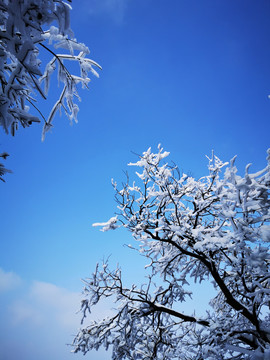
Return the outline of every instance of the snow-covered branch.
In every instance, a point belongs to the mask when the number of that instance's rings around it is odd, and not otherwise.
[[[177,167],[163,162],[169,154],[159,146],[157,154],[148,149],[133,165],[141,168],[137,173],[138,182],[129,183],[129,178],[120,190],[113,181],[118,207],[118,214],[105,223],[96,223],[95,226],[102,226],[104,231],[122,226],[130,231],[138,245],[137,250],[149,260],[146,269],[149,281],[144,285],[127,287],[123,286],[120,268],[110,271],[106,262],[101,269],[97,268],[91,279],[86,281],[85,296],[82,308],[85,321],[86,309],[90,309],[104,297],[112,297],[119,306],[114,316],[83,328],[74,341],[75,351],[87,351],[104,345],[113,347],[113,359],[220,359],[220,354],[227,359],[268,359],[270,352],[270,275],[269,271],[270,259],[269,247],[270,237],[270,149],[268,153],[266,168],[252,174],[247,166],[244,176],[238,175],[234,157],[230,163],[224,163],[214,154],[209,158],[208,175],[197,180],[179,172]],[[181,304],[188,301],[192,294],[189,285],[190,279],[198,283],[212,282],[216,290],[216,295],[210,302],[209,307],[202,318],[181,311]],[[108,335],[99,338],[100,333]]]
[[[88,77],[89,72],[98,77],[94,67],[102,68],[94,61],[88,58],[89,48],[75,39],[70,27],[70,15],[71,5],[61,0],[2,0],[0,8],[0,123],[7,134],[9,130],[13,136],[19,124],[26,128],[34,122],[39,122],[41,117],[44,121],[42,139],[51,127],[53,119],[57,111],[63,109],[70,121],[77,121],[78,105],[75,99],[80,100],[77,89],[79,83],[84,89],[90,81]],[[47,119],[40,111],[35,98],[36,93],[46,100],[52,75],[57,70],[58,83],[63,87],[60,95]],[[78,74],[71,74],[66,63],[71,60],[78,64]],[[53,57],[44,68],[40,58],[40,52],[49,54]],[[37,112],[37,116],[29,114],[30,108]]]
[[[3,176],[4,175],[7,173],[11,173],[11,170],[5,168],[5,167],[1,162],[0,164],[0,180],[4,182],[6,181],[4,179]],[[4,159],[5,160],[9,155],[9,154],[5,152],[1,152],[3,153],[0,153],[0,157]]]

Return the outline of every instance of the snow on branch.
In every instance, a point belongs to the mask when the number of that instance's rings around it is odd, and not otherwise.
[[[137,180],[130,185],[129,178],[120,190],[114,181],[118,214],[107,222],[93,224],[102,227],[104,231],[116,228],[116,222],[132,233],[135,243],[134,248],[148,260],[146,268],[147,280],[145,284],[126,287],[123,282],[121,269],[110,270],[107,262],[98,266],[91,278],[86,280],[82,306],[84,325],[74,340],[74,352],[85,352],[102,347],[112,347],[112,359],[163,359],[205,359],[218,360],[222,358],[231,359],[268,360],[270,351],[270,250],[270,149],[268,153],[266,168],[252,174],[248,165],[243,176],[238,175],[234,157],[230,163],[223,162],[214,154],[209,158],[208,175],[197,180],[181,173],[176,166],[163,162],[169,154],[159,146],[156,154],[150,148],[139,157],[138,162],[128,164],[140,167],[142,172],[137,174]],[[189,285],[190,281],[203,284],[211,282],[216,291],[203,317],[196,316],[196,309],[187,314],[181,311],[182,303],[189,302],[192,292]],[[118,305],[111,317],[85,325],[87,310],[94,311],[94,306],[103,298],[110,298]]]
[[[115,217],[113,217],[106,222],[100,223],[95,223],[91,226],[96,227],[102,227],[101,231],[106,232],[104,231],[113,230],[119,227],[120,226],[116,225],[117,221],[117,216]]]
[[[6,181],[4,179],[3,176],[4,175],[7,173],[11,173],[11,170],[5,168],[5,167],[1,162],[0,164],[0,180],[4,182]],[[0,157],[4,159],[5,160],[9,155],[8,153],[4,152],[0,154]]]
[[[40,122],[41,117],[44,122],[42,140],[46,133],[52,126],[52,122],[57,112],[62,109],[71,122],[76,121],[79,108],[76,99],[80,100],[76,86],[79,84],[86,89],[90,80],[88,76],[90,71],[94,76],[99,76],[94,67],[102,68],[96,62],[88,58],[89,48],[75,39],[70,27],[70,15],[71,5],[61,0],[2,0],[0,8],[0,76],[1,85],[0,90],[0,124],[6,133],[10,132],[13,136],[20,125],[27,128],[34,122]],[[41,112],[35,98],[37,93],[45,100],[48,93],[52,74],[57,71],[58,82],[62,87],[60,95],[47,119]],[[79,74],[71,74],[66,63],[70,61],[75,61],[78,65]],[[53,57],[44,68],[41,59],[44,52]],[[38,113],[37,117],[29,113],[30,109]]]

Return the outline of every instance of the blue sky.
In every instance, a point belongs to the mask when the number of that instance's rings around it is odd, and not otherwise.
[[[207,173],[207,158],[212,150],[225,162],[237,154],[239,171],[250,161],[255,171],[265,165],[266,150],[270,145],[270,45],[270,4],[268,0],[132,0],[82,0],[73,2],[71,24],[77,39],[89,46],[92,58],[103,66],[99,79],[92,79],[89,91],[82,91],[78,124],[71,126],[64,116],[55,119],[53,130],[47,134],[45,142],[41,143],[41,125],[34,125],[28,129],[19,129],[15,137],[7,136],[2,132],[0,140],[1,150],[11,153],[5,165],[14,172],[6,177],[6,183],[0,186],[1,200],[0,307],[0,358],[5,360],[26,359],[52,360],[81,359],[82,355],[71,355],[67,346],[79,325],[81,316],[74,314],[79,307],[79,294],[82,288],[81,278],[85,278],[94,270],[96,262],[110,255],[112,266],[119,261],[125,271],[128,282],[143,276],[139,260],[122,245],[131,242],[130,235],[123,231],[103,233],[91,227],[92,223],[105,221],[114,214],[115,208],[111,178],[121,182],[128,162],[137,160],[132,152],[141,153],[151,146],[154,150],[160,142],[181,169],[197,178]],[[95,353],[87,355],[92,360],[109,359],[108,354]],[[109,310],[107,304],[98,308],[95,317]],[[49,112],[48,104],[41,103],[40,108],[45,114]]]

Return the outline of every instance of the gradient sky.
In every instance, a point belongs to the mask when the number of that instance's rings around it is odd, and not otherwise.
[[[207,160],[204,155],[210,155],[212,150],[225,162],[238,154],[237,164],[241,173],[246,164],[251,162],[254,171],[264,167],[267,149],[270,145],[270,45],[270,1],[265,0],[74,0],[70,23],[77,39],[89,46],[92,58],[103,66],[99,79],[93,79],[89,91],[81,91],[79,123],[71,126],[64,116],[56,118],[53,129],[41,144],[41,125],[34,125],[28,129],[19,129],[15,137],[7,136],[2,132],[0,140],[1,150],[11,154],[4,164],[14,172],[5,176],[6,183],[0,184],[1,202],[0,213],[1,225],[0,278],[0,360],[54,360],[81,359],[82,355],[72,355],[65,344],[70,342],[80,324],[80,315],[75,314],[80,305],[81,279],[90,275],[98,261],[109,256],[112,267],[119,261],[125,271],[127,283],[144,276],[142,263],[122,244],[132,242],[130,235],[123,231],[103,233],[91,227],[92,223],[105,221],[113,215],[115,210],[111,180],[124,181],[128,161],[136,162],[135,153],[141,153],[151,146],[154,151],[160,142],[181,169],[197,178],[207,174]],[[93,352],[84,357],[94,360],[108,359],[110,354]],[[108,305],[98,307],[95,317],[108,311]],[[49,111],[49,104],[40,103],[40,108],[46,115]],[[202,288],[197,296],[202,297]]]

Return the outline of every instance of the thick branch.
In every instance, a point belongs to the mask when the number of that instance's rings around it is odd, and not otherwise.
[[[174,310],[161,305],[157,305],[157,304],[151,302],[147,302],[151,309],[149,312],[145,313],[145,315],[149,315],[150,314],[154,311],[155,312],[156,311],[166,313],[170,315],[174,316],[183,320],[186,322],[195,322],[201,325],[203,325],[209,327],[210,325],[211,324],[207,321],[194,318],[196,317],[186,315],[181,313]]]
[[[148,229],[143,230],[154,239],[160,241],[169,243],[174,246],[183,254],[189,256],[198,260],[204,264],[211,274],[215,281],[218,286],[224,295],[228,304],[237,311],[241,311],[241,312],[258,330],[258,323],[257,318],[254,317],[252,313],[247,310],[242,304],[235,299],[230,291],[224,282],[221,278],[217,270],[213,261],[207,260],[205,254],[199,254],[189,251],[185,249],[175,242],[169,239],[161,239],[160,237],[153,234]]]

